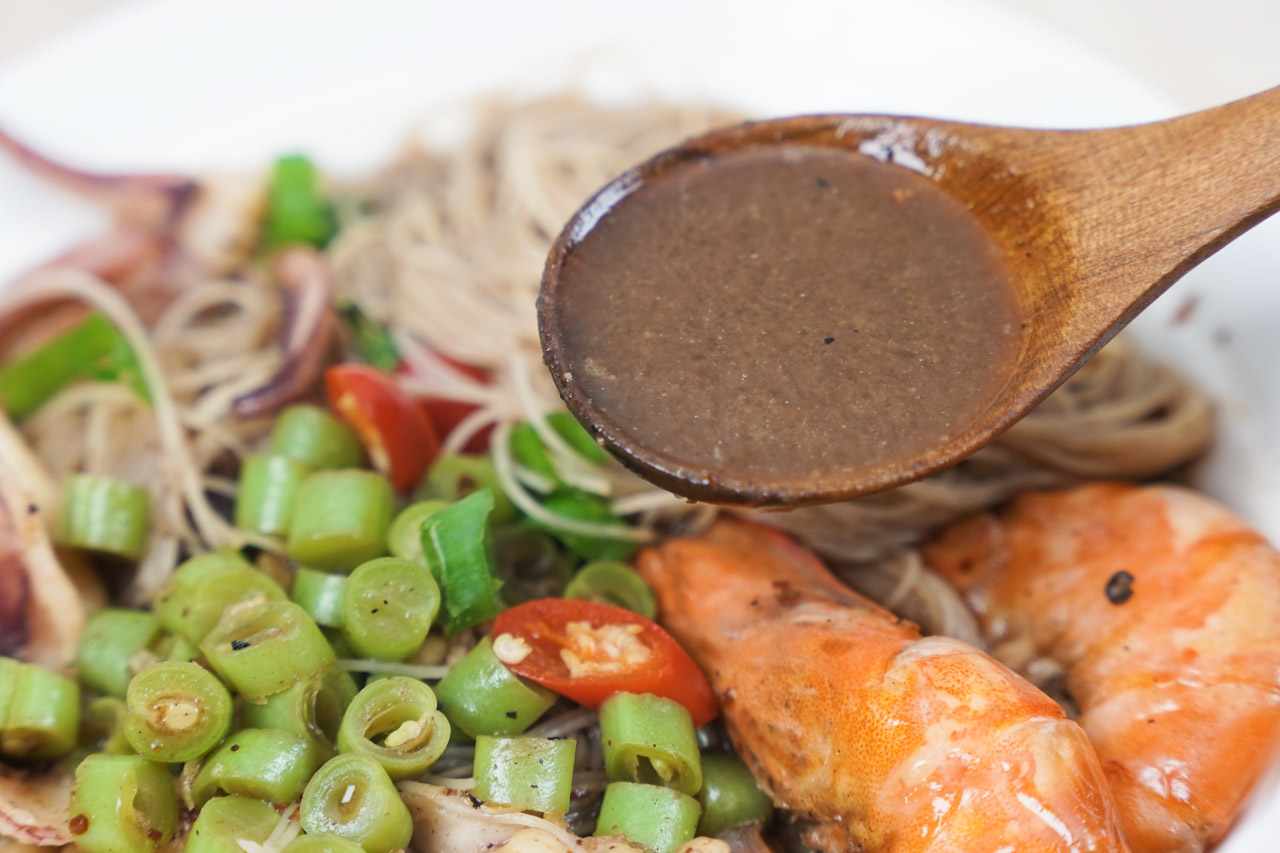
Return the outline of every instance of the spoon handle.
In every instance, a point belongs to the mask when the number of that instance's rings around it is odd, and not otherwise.
[[[1054,203],[1074,212],[1075,233],[1070,237],[1079,266],[1072,290],[1100,316],[1111,314],[1123,325],[1182,275],[1249,228],[1280,209],[1280,90],[1279,86],[1243,100],[1166,121],[1132,127],[1063,134],[1055,147],[1061,178]]]

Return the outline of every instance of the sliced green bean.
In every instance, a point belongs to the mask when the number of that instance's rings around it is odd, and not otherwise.
[[[342,598],[342,629],[353,649],[363,657],[385,660],[405,660],[418,651],[425,639],[440,607],[440,591],[430,571],[422,564],[395,557],[383,557],[359,565],[347,579]]]
[[[342,627],[342,596],[347,579],[345,575],[323,572],[299,566],[296,572],[290,598],[304,609],[319,626],[337,628]]]
[[[155,601],[156,616],[165,629],[193,644],[199,645],[230,607],[258,598],[270,601],[283,601],[288,599],[284,589],[266,574],[250,566],[238,553],[217,553],[194,558],[180,566],[171,582]]]
[[[394,496],[391,485],[384,477],[373,471],[349,470],[317,471],[304,479],[297,493],[287,544],[289,554],[295,561],[315,569],[348,572],[359,564],[386,553],[386,535],[391,521]]]
[[[294,405],[283,410],[274,422],[268,445],[270,453],[291,458],[315,470],[359,468],[364,459],[363,447],[356,432],[344,422],[323,409],[308,405]]]
[[[491,619],[501,610],[500,589],[501,583],[495,576],[495,561],[488,524],[494,505],[493,493],[483,488],[428,518],[421,527],[423,554],[428,567],[438,583],[443,600],[442,624],[446,635],[452,636],[460,631]]]
[[[697,800],[672,788],[631,782],[612,782],[607,787],[602,801],[595,836],[622,835],[633,843],[643,845],[656,853],[675,853],[683,845],[694,838],[700,813],[700,806]]]
[[[268,838],[279,823],[280,815],[271,804],[261,800],[238,796],[226,796],[212,799],[204,805],[187,835],[184,853],[243,853],[242,840],[262,844]]]
[[[421,528],[424,522],[433,515],[451,504],[447,501],[436,499],[413,502],[405,507],[393,520],[387,535],[387,546],[392,555],[416,562],[424,562],[422,549]]]
[[[668,786],[690,795],[696,794],[702,785],[700,758],[694,727],[689,712],[676,701],[654,695],[621,692],[611,696],[600,705],[600,723],[606,770],[612,781],[635,781]]]
[[[270,454],[250,454],[244,458],[241,469],[234,515],[235,525],[241,529],[256,531],[271,536],[284,536],[288,531],[298,489],[302,481],[312,470],[310,466],[286,456]]]
[[[337,735],[344,714],[358,692],[351,674],[332,666],[322,673],[303,679],[286,690],[270,695],[259,703],[245,703],[242,712],[244,726],[254,728],[279,729],[310,738],[319,745],[326,759],[336,752]]]
[[[449,741],[450,727],[444,715],[436,709],[436,696],[428,685],[415,679],[393,676],[366,685],[347,709],[338,736],[338,746],[342,752],[368,755],[374,759],[396,780],[412,778],[422,774],[440,757]]]
[[[192,785],[192,800],[201,807],[219,791],[277,803],[289,803],[301,795],[311,776],[324,760],[324,755],[311,739],[288,732],[270,729],[242,729],[226,739],[202,764]]]
[[[178,763],[192,760],[208,753],[230,730],[232,718],[231,695],[218,679],[196,663],[160,662],[146,667],[133,678],[128,687],[125,733],[129,743],[138,754],[155,761]]]
[[[299,836],[284,848],[284,853],[361,853],[364,849],[360,844],[332,833],[326,833],[312,834],[308,833]]]
[[[337,661],[332,648],[316,625],[299,605],[283,601],[267,601],[245,604],[227,614],[207,636],[200,647],[209,663],[218,675],[246,699],[253,701],[287,689],[297,682],[327,670]]]
[[[651,619],[655,618],[657,611],[656,599],[652,591],[640,575],[623,563],[608,561],[600,561],[586,564],[573,576],[564,591],[564,598],[587,600],[621,607]]]
[[[413,831],[412,818],[389,776],[377,761],[367,756],[354,754],[342,754],[332,759],[318,770],[307,785],[301,801],[301,823],[307,833],[332,833],[360,844],[367,853],[383,853],[407,847]]]
[[[772,814],[773,805],[767,794],[760,789],[754,777],[744,763],[736,756],[725,754],[706,754],[701,757],[703,785],[697,797],[702,806],[702,814],[697,831],[699,835],[717,836],[726,830],[748,824],[768,821]]]
[[[76,847],[86,853],[136,853],[153,850],[172,839],[177,821],[178,808],[172,779],[164,766],[136,756],[90,755],[77,766],[69,810],[69,825]]]
[[[171,634],[164,634],[154,647],[160,659],[171,662],[185,662],[197,660],[202,656],[198,646],[185,638]]]
[[[130,678],[136,670],[139,654],[157,643],[161,636],[162,628],[156,616],[148,612],[121,608],[105,608],[92,614],[88,619],[76,647],[76,669],[81,682],[88,688],[121,699],[125,697]]]
[[[275,163],[268,187],[263,241],[268,251],[294,244],[300,244],[323,247],[337,230],[335,211],[325,193],[319,172],[307,157],[295,154],[281,157]]]
[[[55,539],[61,545],[137,561],[144,550],[150,525],[150,495],[145,488],[106,477],[80,474],[69,477],[64,485],[61,507]]]
[[[103,696],[89,702],[81,712],[80,727],[80,743],[91,751],[114,755],[128,755],[134,752],[124,732],[124,720],[127,713],[127,707],[124,701],[113,696]]]
[[[505,605],[512,606],[534,599],[561,596],[573,572],[574,560],[562,551],[553,539],[540,531],[517,525],[506,525],[493,531],[493,544],[496,576],[502,581],[501,595]]]
[[[80,722],[80,688],[77,682],[59,673],[34,664],[13,661],[4,665],[0,677],[9,684],[0,691],[8,695],[0,724],[0,754],[11,758],[41,760],[49,760],[66,756],[76,747]]]
[[[559,816],[564,814],[570,806],[576,740],[529,737],[493,737],[481,735],[476,738],[473,775],[477,782],[473,792],[479,799],[492,803]]]
[[[481,489],[489,488],[494,498],[494,508],[491,518],[494,524],[511,522],[519,517],[519,511],[502,490],[498,476],[489,456],[466,454],[452,454],[439,457],[433,465],[414,496],[416,500],[432,498],[455,502]]]
[[[490,637],[485,636],[438,684],[434,690],[440,706],[455,728],[472,737],[483,735],[514,735],[522,733],[554,704],[557,695],[549,690],[515,675],[494,654]]]
[[[568,548],[583,559],[590,561],[625,561],[631,557],[637,547],[634,542],[617,539],[591,536],[570,532],[530,519],[528,523],[559,540]],[[621,530],[627,527],[610,508],[605,500],[594,495],[578,491],[561,491],[545,499],[542,504],[549,512],[571,519],[601,525],[613,525]]]

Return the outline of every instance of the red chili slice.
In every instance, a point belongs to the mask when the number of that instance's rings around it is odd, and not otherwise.
[[[329,368],[325,374],[325,384],[330,408],[357,432],[375,468],[389,477],[396,489],[403,492],[413,488],[439,453],[440,442],[435,429],[416,401],[400,389],[388,375],[371,366],[359,364],[341,364]]]
[[[539,599],[505,610],[496,617],[493,630],[495,640],[505,633],[525,641],[531,652],[520,661],[507,664],[512,671],[588,707],[596,707],[615,692],[651,693],[672,699],[688,709],[696,726],[705,725],[719,713],[711,686],[692,659],[666,631],[652,621],[623,608],[587,601],[564,599]]]

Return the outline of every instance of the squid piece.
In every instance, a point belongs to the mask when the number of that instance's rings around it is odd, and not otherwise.
[[[314,249],[298,247],[285,250],[277,256],[274,267],[275,278],[284,292],[285,308],[280,334],[284,358],[281,367],[268,383],[237,398],[232,407],[235,415],[242,418],[257,417],[273,413],[308,394],[318,381],[324,366],[326,356],[333,341],[337,322],[333,307],[335,287],[331,271],[324,257]]]

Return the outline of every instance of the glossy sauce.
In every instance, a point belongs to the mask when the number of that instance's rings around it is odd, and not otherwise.
[[[1021,317],[1000,250],[969,211],[922,175],[850,151],[793,145],[749,149],[675,166],[653,181],[635,186],[595,223],[579,215],[580,231],[558,270],[559,310],[553,331],[562,347],[560,386],[571,383],[598,410],[605,434],[641,446],[662,469],[802,486],[896,464],[951,438],[989,407],[1006,383],[1022,345]]]

